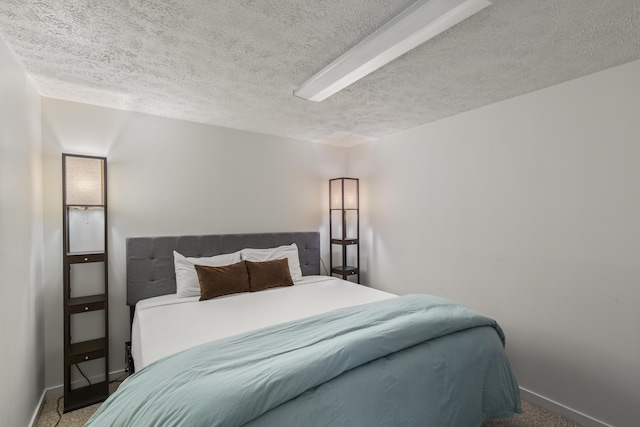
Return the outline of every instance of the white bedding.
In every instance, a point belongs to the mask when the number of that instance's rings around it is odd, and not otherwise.
[[[347,307],[395,297],[395,295],[328,276],[305,276],[293,286],[273,288],[262,291],[229,295],[205,301],[198,301],[199,297],[179,298],[174,294],[161,296],[139,301],[136,306],[132,329],[132,353],[137,371],[159,359],[200,344],[255,329],[310,316],[339,308]]]

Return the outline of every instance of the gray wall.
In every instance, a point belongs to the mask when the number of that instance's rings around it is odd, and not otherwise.
[[[635,62],[387,137],[381,141],[352,148],[349,153],[349,174],[362,177],[366,245],[363,258],[367,264],[366,278],[372,286],[397,293],[428,292],[458,300],[497,319],[506,331],[508,353],[521,386],[538,395],[526,394],[561,412],[569,406],[571,415],[588,425],[599,425],[594,419],[617,426],[633,426],[638,422],[633,410],[640,404],[640,160],[640,61]]]
[[[31,422],[44,390],[43,331],[44,327],[42,288],[42,201],[40,114],[40,98],[21,67],[3,41],[0,38],[0,342],[0,364],[4,369],[0,394],[0,404],[1,424],[9,426],[26,426]]]

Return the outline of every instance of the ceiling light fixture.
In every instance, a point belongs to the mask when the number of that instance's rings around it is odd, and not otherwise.
[[[309,100],[319,102],[325,99],[405,53],[492,4],[487,0],[419,0],[305,82],[293,92],[295,96]]]

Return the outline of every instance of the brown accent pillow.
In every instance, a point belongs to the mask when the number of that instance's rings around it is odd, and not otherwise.
[[[270,288],[284,286],[290,286],[294,284],[291,276],[287,258],[283,258],[275,260],[261,262],[245,261],[249,277],[250,288],[251,292],[264,290]]]
[[[237,263],[225,266],[217,267],[198,265],[194,266],[198,276],[201,292],[200,301],[206,300],[225,295],[250,291],[249,278],[245,261],[242,261]]]

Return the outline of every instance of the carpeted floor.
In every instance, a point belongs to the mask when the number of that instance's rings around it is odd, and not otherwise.
[[[62,396],[58,396],[46,400],[36,422],[34,427],[82,427],[91,416],[99,407],[100,403],[96,404],[74,411],[62,414],[64,405]],[[112,381],[109,388],[111,394],[115,391],[119,385],[126,376],[124,376]]]
[[[524,414],[519,414],[510,419],[499,419],[487,421],[481,427],[582,427],[574,422],[560,416],[547,411],[522,399],[521,403]]]
[[[522,401],[523,413],[518,415],[511,419],[490,420],[482,424],[482,427],[580,427],[578,424],[544,410],[537,406],[526,401]],[[35,427],[82,427],[90,417],[101,404],[96,404],[91,406],[67,413],[60,416],[57,408],[62,412],[63,403],[61,397],[55,398],[55,397],[46,401],[37,422]],[[111,391],[115,390],[120,382],[113,382],[111,385]]]

